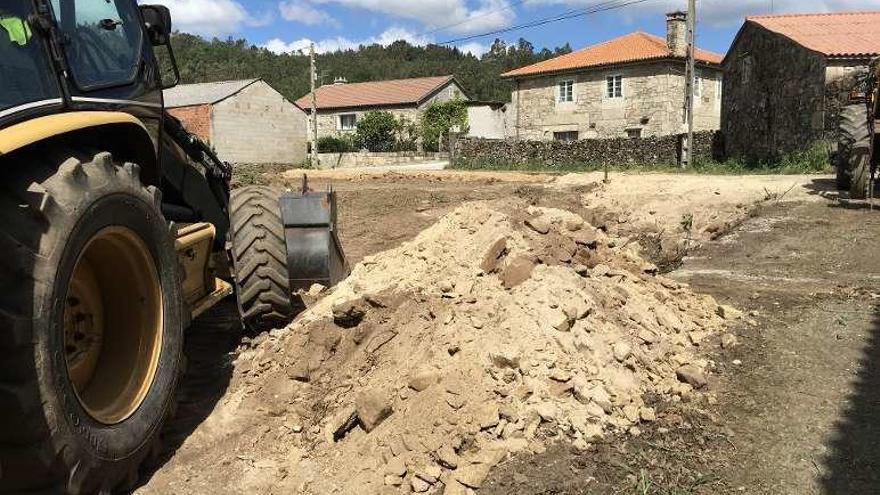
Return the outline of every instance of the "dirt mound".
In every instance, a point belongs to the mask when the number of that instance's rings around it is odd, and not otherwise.
[[[639,424],[656,420],[655,402],[684,400],[706,384],[708,363],[696,353],[736,312],[661,276],[623,240],[610,238],[570,212],[508,204],[502,206],[473,203],[460,207],[402,247],[364,259],[345,282],[317,302],[287,329],[275,331],[239,356],[229,394],[168,465],[154,476],[144,492],[245,493],[465,493],[479,488],[489,470],[512,452],[543,450],[548,443],[564,440],[585,449],[611,432],[639,433]]]

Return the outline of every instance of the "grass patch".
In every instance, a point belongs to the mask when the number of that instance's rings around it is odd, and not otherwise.
[[[661,480],[653,480],[650,474],[641,469],[635,480],[635,485],[632,490],[633,495],[694,495],[699,492],[701,488],[711,484],[712,479],[699,477],[697,479],[681,480],[676,480],[665,483]]]
[[[719,175],[768,175],[772,174],[791,175],[828,173],[832,171],[829,156],[829,149],[826,143],[819,141],[805,150],[790,154],[775,162],[764,162],[752,163],[736,160],[729,160],[721,162],[712,160],[698,160],[691,167],[683,168],[674,163],[612,165],[607,168],[613,172],[648,173],[673,173]],[[554,173],[587,172],[604,171],[604,164],[596,162],[549,162],[537,160],[520,161],[456,159],[449,166],[454,169],[463,170],[519,171]]]

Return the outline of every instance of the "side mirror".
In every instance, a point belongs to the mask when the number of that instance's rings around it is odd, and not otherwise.
[[[150,41],[153,46],[169,45],[172,27],[172,23],[170,11],[165,5],[141,5],[140,9]]]

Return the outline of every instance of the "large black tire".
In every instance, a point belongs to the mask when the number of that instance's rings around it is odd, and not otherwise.
[[[108,152],[89,158],[62,148],[0,160],[0,317],[0,361],[0,493],[32,492],[81,494],[108,493],[126,488],[138,480],[138,468],[156,445],[160,429],[172,406],[182,355],[182,333],[189,318],[183,307],[176,255],[170,230],[160,211],[160,192],[141,183],[137,165],[116,163]],[[96,361],[85,385],[74,383],[78,363],[71,342],[81,338],[80,321],[94,322],[97,317],[112,330],[91,343]],[[77,288],[71,280],[80,280],[80,269],[89,270],[92,293],[112,298],[95,312],[78,312]],[[148,278],[135,289],[122,286],[139,276]]]
[[[871,137],[868,125],[868,114],[867,107],[862,103],[844,106],[841,110],[840,117],[836,171],[837,171],[837,185],[840,190],[850,190],[850,199],[864,199],[867,195],[870,177],[870,153]]]
[[[848,191],[850,187],[851,179],[846,161],[841,153],[841,145],[838,143],[838,150],[831,155],[832,162],[831,164],[835,170],[835,175],[836,189],[839,191]]]
[[[248,186],[233,191],[230,206],[232,221],[232,245],[236,294],[243,322],[250,330],[258,332],[284,326],[292,320],[296,313],[291,301],[290,285],[288,277],[285,237],[279,204],[279,193],[271,188],[262,186]]]

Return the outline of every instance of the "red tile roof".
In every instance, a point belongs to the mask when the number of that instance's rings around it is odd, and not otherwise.
[[[846,12],[775,15],[746,17],[746,20],[756,23],[767,29],[787,37],[807,48],[828,56],[869,56],[880,55],[880,10],[869,12]]]
[[[665,39],[657,36],[642,32],[635,32],[623,36],[564,55],[505,73],[501,77],[515,77],[526,76],[617,64],[640,61],[669,58],[673,57]],[[715,64],[719,64],[722,60],[722,55],[703,50],[697,48],[695,55],[698,61]]]
[[[433,77],[354,83],[324,85],[316,90],[317,102],[318,109],[324,109],[417,105],[450,82],[455,80],[453,76]],[[296,101],[296,105],[303,109],[311,109],[311,92]]]

